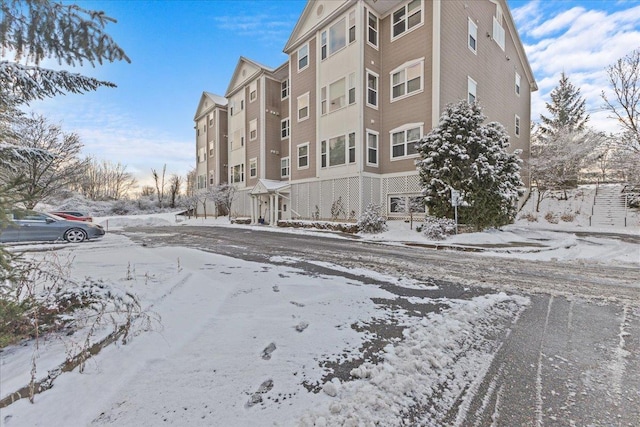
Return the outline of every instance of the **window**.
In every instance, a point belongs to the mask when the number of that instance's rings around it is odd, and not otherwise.
[[[309,63],[309,58],[308,56],[309,48],[308,44],[306,44],[300,48],[297,53],[298,61],[298,71],[302,71],[302,70],[306,69]]]
[[[244,100],[243,98],[240,102],[240,109],[241,111],[244,110]]]
[[[336,23],[329,27],[329,35],[328,39],[329,51],[329,57],[335,53],[346,46],[346,19],[342,18]]]
[[[241,147],[244,146],[244,129],[240,129],[235,131],[234,131],[231,145],[232,147],[231,149],[233,150]]]
[[[254,82],[250,84],[250,90],[249,88],[250,93],[249,96],[250,102],[254,102],[257,97],[257,82]]]
[[[321,88],[321,114],[324,115],[327,113],[327,87],[325,86]]]
[[[378,46],[378,17],[368,10],[368,42],[372,45],[377,48]]]
[[[249,162],[250,164],[249,168],[250,172],[250,177],[253,178],[257,177],[257,160],[256,158],[252,158]]]
[[[249,121],[250,136],[250,140],[254,140],[257,139],[257,119],[256,119]]]
[[[418,213],[422,213],[426,212],[426,208],[424,204],[424,197],[415,195],[393,195],[389,197],[389,213],[404,214],[408,214],[409,212]]]
[[[290,80],[286,79],[281,83],[281,99],[286,99],[289,95],[289,81]]]
[[[356,159],[356,150],[355,137],[355,133],[350,133],[348,136],[348,159],[349,163],[355,163]]]
[[[378,166],[378,134],[367,130],[367,165]]]
[[[323,31],[321,34],[321,59],[326,59],[327,55],[327,31]]]
[[[329,166],[332,166],[345,164],[346,157],[345,146],[345,141],[346,139],[344,135],[342,135],[335,138],[329,139],[329,145],[328,143],[329,153]]]
[[[377,108],[378,104],[378,75],[368,70],[367,71],[367,105],[373,107]]]
[[[356,26],[355,15],[355,11],[351,11],[348,16],[349,20],[348,24],[349,26],[349,32],[348,30],[349,38],[349,43],[353,43],[356,39]]]
[[[515,76],[515,91],[516,95],[520,96],[521,84],[521,77],[516,71]]]
[[[321,144],[321,167],[323,168],[327,167],[327,141],[322,141]]]
[[[199,148],[198,150],[197,157],[198,163],[200,163],[206,161],[206,157],[205,148]]]
[[[424,59],[420,59],[420,60],[404,64],[399,68],[391,72],[391,100],[394,101],[418,92],[422,91],[423,87],[423,71]]]
[[[474,104],[472,103],[476,102],[477,96],[477,83],[470,77],[468,77],[468,103],[470,104]]]
[[[345,82],[345,77],[329,85],[329,112],[334,111],[346,105]]]
[[[202,175],[198,175],[197,178],[197,189],[201,189],[206,188],[207,184],[206,183],[206,175],[204,174]]]
[[[422,0],[414,0],[395,11],[392,15],[392,19],[391,23],[392,27],[392,39],[397,37],[410,30],[422,23]]]
[[[521,127],[520,118],[518,115],[515,115],[515,134],[518,138],[520,135],[520,131]]]
[[[469,18],[468,21],[468,46],[471,51],[475,53],[477,53],[477,25],[473,22],[471,18]]]
[[[209,185],[214,185],[215,181],[215,172],[212,170],[210,170],[209,173]]]
[[[355,73],[351,73],[349,76],[348,100],[348,104],[351,105],[355,103],[356,101],[356,82]]]
[[[210,115],[209,124],[210,128],[214,126],[215,124],[215,115],[213,114]]]
[[[281,177],[288,177],[290,174],[290,157],[286,157],[281,159]]]
[[[297,146],[298,158],[298,169],[305,169],[309,167],[309,143],[305,143]]]
[[[244,164],[240,164],[232,167],[231,172],[231,183],[240,183],[244,182]]]
[[[288,118],[281,121],[281,139],[284,139],[290,136],[290,123],[289,118]]]
[[[229,111],[231,116],[235,115],[234,114],[235,102],[234,100],[231,100],[229,104]]]
[[[505,31],[502,26],[503,18],[503,14],[501,6],[498,4],[496,4],[496,14],[493,18],[493,38],[503,51],[505,50]]]
[[[399,129],[396,131],[391,131],[391,155],[392,159],[396,159],[414,155],[418,153],[416,143],[420,140],[422,131],[422,126],[417,126],[415,127],[410,127],[403,129]]]
[[[306,120],[309,116],[309,93],[307,92],[297,98],[298,108],[298,121]]]

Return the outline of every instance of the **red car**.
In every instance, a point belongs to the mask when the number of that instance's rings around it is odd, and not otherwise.
[[[75,221],[79,221],[92,222],[92,217],[89,216],[80,212],[74,211],[54,211],[48,213],[58,216],[65,219]]]

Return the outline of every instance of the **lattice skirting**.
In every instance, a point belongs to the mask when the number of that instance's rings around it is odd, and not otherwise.
[[[389,196],[401,194],[420,194],[419,176],[413,175],[386,177],[352,177],[301,183],[292,183],[288,211],[293,219],[318,219],[328,220],[332,218],[332,207],[340,212],[338,220],[356,220],[369,203],[382,205],[384,212],[389,212]],[[237,191],[233,206],[233,216],[251,216],[250,189]],[[341,210],[337,208],[341,205]]]

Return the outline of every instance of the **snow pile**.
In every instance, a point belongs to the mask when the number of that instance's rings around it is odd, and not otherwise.
[[[507,333],[509,326],[516,321],[521,311],[530,302],[527,298],[500,293],[473,298],[470,302],[453,302],[451,308],[429,317],[417,319],[409,317],[405,320],[412,323],[403,333],[403,340],[394,346],[390,344],[385,347],[384,362],[380,364],[366,363],[350,372],[358,380],[341,384],[337,380],[326,384],[323,390],[327,395],[335,398],[327,407],[309,412],[302,417],[301,426],[350,426],[373,425],[400,426],[412,419],[414,424],[438,426],[451,422],[445,418],[450,410],[459,407],[458,418],[464,417],[465,411],[463,403],[467,395],[472,396],[487,372],[498,345],[494,337]],[[418,416],[426,408],[426,419]]]

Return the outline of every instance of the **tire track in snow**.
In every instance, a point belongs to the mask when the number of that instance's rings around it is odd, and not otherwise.
[[[538,355],[538,361],[536,379],[536,406],[537,426],[543,426],[543,410],[542,387],[542,363],[544,355],[544,340],[549,323],[549,319],[554,298],[555,297],[551,296],[548,303],[546,316],[544,326],[542,332],[542,338],[540,344]]]

